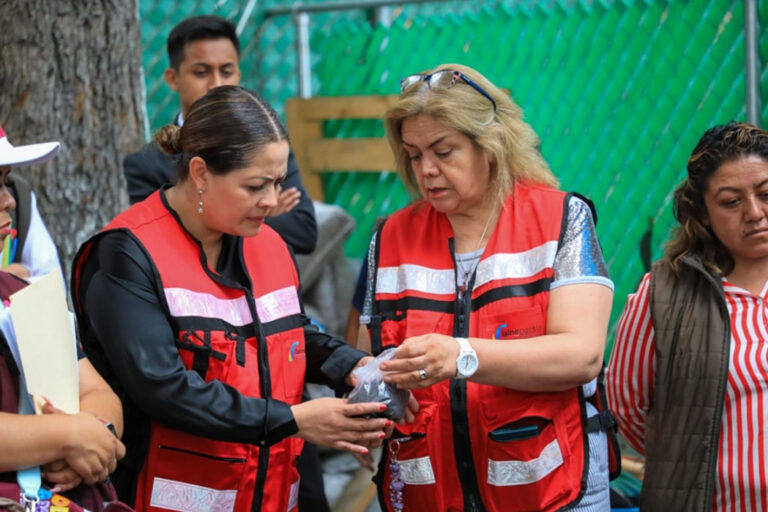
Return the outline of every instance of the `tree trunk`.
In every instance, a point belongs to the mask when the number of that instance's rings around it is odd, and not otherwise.
[[[50,141],[61,141],[62,149],[57,157],[49,163],[15,170],[29,179],[38,197],[39,209],[58,247],[65,274],[69,275],[72,259],[80,243],[96,232],[128,204],[121,158],[141,145],[144,122],[144,100],[140,32],[136,0],[3,0],[0,12],[0,122],[14,145]]]

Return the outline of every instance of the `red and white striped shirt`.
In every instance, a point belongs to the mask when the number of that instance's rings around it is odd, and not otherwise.
[[[768,306],[768,281],[758,297],[722,279],[731,327],[731,340],[728,378],[719,444],[719,454],[713,505],[714,511],[747,511],[768,510],[768,487],[766,483],[766,463],[768,459],[768,421]],[[655,338],[649,307],[649,292],[650,274],[646,274],[635,294],[630,294],[619,322],[616,338],[607,371],[607,391],[609,405],[619,424],[620,431],[635,449],[644,454],[645,418],[652,405],[655,365]]]

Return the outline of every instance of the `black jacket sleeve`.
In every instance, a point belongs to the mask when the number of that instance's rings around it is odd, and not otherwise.
[[[134,204],[143,200],[164,185],[175,182],[175,165],[173,157],[165,153],[156,144],[148,143],[140,150],[125,157],[123,161],[123,169],[126,180],[130,203]]]
[[[293,149],[290,149],[286,178],[283,186],[284,190],[295,186],[301,194],[299,202],[291,211],[275,217],[268,217],[265,222],[282,236],[285,242],[292,247],[296,254],[308,254],[314,251],[317,241],[317,227],[313,203],[302,183],[298,167]]]
[[[297,432],[297,427],[288,404],[277,400],[246,397],[234,388],[217,380],[206,382],[195,372],[187,370],[180,359],[175,343],[174,334],[155,287],[153,267],[138,242],[125,232],[114,232],[104,236],[90,254],[83,271],[91,276],[86,289],[80,291],[85,315],[94,339],[90,340],[109,366],[101,373],[109,380],[110,375],[117,379],[118,386],[144,414],[166,425],[192,434],[226,441],[258,443],[264,439],[269,445]],[[90,353],[87,342],[86,353]]]
[[[307,361],[306,376],[307,381],[326,385],[332,388],[340,394],[351,389],[343,383],[345,378],[361,358],[368,354],[352,347],[342,340],[321,332],[308,321],[304,328],[306,344]]]
[[[345,341],[320,331],[304,313],[303,303],[301,309],[304,320],[304,328],[307,361],[305,381],[326,385],[334,389],[339,397],[351,389],[344,381],[347,375],[352,371],[359,360],[369,354],[352,347]],[[298,269],[293,251],[289,248],[294,264]],[[299,295],[302,295],[301,287],[299,287]]]

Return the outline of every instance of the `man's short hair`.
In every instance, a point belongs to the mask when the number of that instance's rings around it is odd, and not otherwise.
[[[239,57],[240,53],[240,44],[234,25],[229,21],[218,16],[210,15],[202,15],[185,19],[173,28],[167,39],[167,49],[170,66],[177,71],[184,57],[185,46],[189,43],[197,40],[226,38],[231,41]]]

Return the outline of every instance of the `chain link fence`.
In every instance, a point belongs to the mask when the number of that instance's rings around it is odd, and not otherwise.
[[[377,14],[385,20],[376,22],[372,10],[348,10],[312,14],[310,24],[312,95],[389,94],[397,92],[400,77],[447,62],[468,64],[511,93],[542,140],[542,152],[565,189],[578,191],[594,200],[599,214],[598,232],[616,289],[612,326],[621,312],[627,294],[633,290],[652,260],[659,258],[673,222],[670,204],[674,187],[684,175],[687,157],[704,130],[713,124],[745,119],[744,18],[743,0],[626,0],[520,1],[499,0],[482,2],[448,1],[391,7]],[[298,95],[296,32],[291,15],[267,16],[268,9],[288,3],[260,1],[256,10],[249,1],[206,0],[179,3],[140,0],[148,110],[153,130],[174,118],[177,100],[161,79],[166,64],[165,37],[174,25],[191,14],[215,13],[241,24],[243,84],[262,93],[281,112],[285,99]],[[395,173],[336,173],[325,176],[326,201],[344,206],[359,224],[345,249],[350,257],[362,257],[376,218],[407,204],[409,200]],[[759,2],[759,46],[763,126],[768,117],[768,2]],[[346,136],[381,135],[381,122],[328,122],[325,131]]]
[[[147,108],[150,133],[172,120],[178,110],[177,98],[164,82],[163,73],[167,67],[166,38],[173,27],[188,16],[214,14],[230,19],[238,28],[242,51],[241,67],[243,72],[242,84],[259,92],[281,113],[285,99],[298,95],[296,44],[296,31],[291,15],[267,17],[265,13],[271,8],[329,3],[339,3],[326,0],[304,0],[300,2],[281,0],[196,0],[181,2],[169,2],[161,0],[139,0],[139,13],[142,31],[143,61],[146,84]],[[476,12],[482,8],[495,7],[504,3],[498,0],[493,2],[443,1],[437,0],[431,3],[387,9],[394,18],[406,11],[409,16],[427,18],[433,16],[461,16]],[[373,10],[351,9],[313,15],[311,21],[312,34],[326,34],[340,25],[364,28],[365,32],[372,30]],[[323,58],[321,54],[314,52],[313,62]],[[520,3],[536,4],[536,0],[528,0]],[[553,5],[555,0],[546,0]]]

